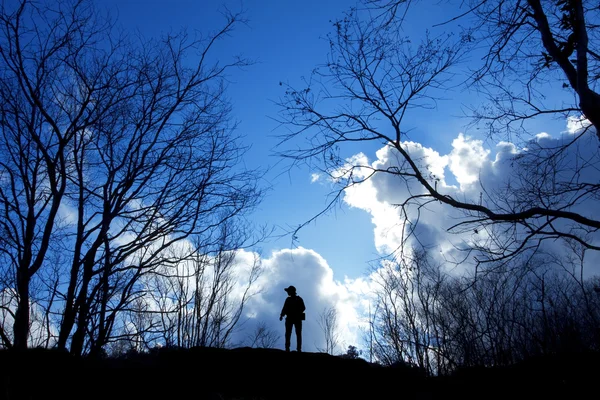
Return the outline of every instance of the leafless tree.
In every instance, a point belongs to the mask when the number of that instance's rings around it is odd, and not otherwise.
[[[530,0],[474,0],[463,2],[447,1],[456,6],[455,15],[447,20],[439,22],[439,27],[456,21],[461,22],[463,36],[467,42],[478,42],[486,51],[481,64],[472,69],[471,83],[477,84],[479,89],[490,95],[490,103],[476,116],[491,123],[490,128],[494,131],[501,127],[511,129],[510,124],[520,129],[523,122],[540,115],[559,115],[563,118],[573,115],[578,117],[582,114],[597,128],[600,121],[600,96],[597,91],[600,64],[598,26],[595,22],[598,18],[600,11],[594,2],[583,0],[550,1]],[[367,7],[381,11],[377,15],[382,24],[391,23],[396,18],[405,16],[409,8],[419,6],[420,0],[365,0]],[[563,88],[573,95],[568,103],[558,106],[547,101],[543,95],[549,88]],[[600,139],[600,131],[596,129],[595,133]]]
[[[318,323],[325,340],[325,347],[319,350],[319,351],[334,355],[338,346],[339,330],[337,318],[337,310],[334,306],[330,306],[323,309],[323,311],[319,315]]]
[[[248,347],[267,348],[275,348],[281,336],[274,330],[269,328],[265,322],[259,322],[254,330],[248,339]]]
[[[137,297],[135,300],[130,302],[128,306],[118,313],[113,324],[111,334],[104,339],[106,341],[100,346],[94,335],[90,335],[89,342],[90,348],[90,353],[94,355],[99,355],[104,352],[115,355],[126,353],[128,351],[142,352],[164,343],[159,341],[161,330],[161,326],[157,323],[156,312],[152,309],[152,304],[146,297]]]
[[[599,9],[592,2],[578,1],[547,2],[498,0],[463,2],[472,5],[466,11],[457,6],[457,15],[467,28],[457,37],[426,37],[417,45],[402,33],[402,25],[413,8],[426,5],[423,1],[390,1],[366,1],[369,12],[362,14],[356,9],[334,24],[334,32],[329,36],[330,54],[327,63],[316,68],[303,88],[286,87],[279,120],[290,131],[282,135],[280,154],[296,163],[307,162],[329,174],[340,186],[329,206],[313,219],[330,209],[341,199],[344,189],[361,183],[377,174],[393,175],[409,194],[394,202],[405,221],[403,239],[413,237],[418,215],[430,204],[439,203],[459,210],[464,216],[454,225],[445,228],[452,233],[482,233],[467,250],[475,250],[476,262],[493,263],[539,249],[544,242],[558,239],[575,240],[589,250],[600,250],[597,239],[600,222],[590,208],[583,205],[586,201],[597,201],[600,188],[595,178],[600,159],[597,149],[599,98],[595,90],[598,77],[597,27],[594,22]],[[550,146],[527,137],[522,144],[529,150],[512,157],[514,180],[499,187],[481,187],[479,196],[472,198],[445,186],[424,161],[412,154],[407,143],[411,109],[418,107],[434,108],[435,100],[460,79],[457,62],[468,55],[470,49],[488,44],[483,64],[468,73],[469,83],[489,91],[491,103],[473,114],[475,124],[490,120],[496,133],[498,124],[505,127],[545,115],[573,117],[582,122],[578,132]],[[389,148],[396,157],[396,165],[378,168],[343,155],[358,144],[367,147],[370,143]],[[546,83],[561,86],[571,94],[572,104],[553,106],[534,102],[542,99]],[[299,138],[306,139],[307,146],[302,146]],[[455,21],[441,21],[440,26]]]
[[[57,345],[76,354],[100,348],[109,341],[118,316],[144,295],[142,278],[170,265],[173,269],[190,255],[171,252],[173,246],[190,238],[214,242],[222,225],[239,220],[259,202],[262,193],[257,184],[258,173],[237,167],[245,149],[240,146],[225,94],[225,71],[249,64],[235,56],[230,63],[211,61],[212,49],[243,20],[240,14],[226,13],[222,28],[198,39],[183,32],[160,39],[135,41],[117,33],[111,22],[88,0],[35,1],[21,0],[0,9],[0,93],[2,97],[0,159],[2,181],[0,189],[3,269],[4,286],[15,289],[17,305],[14,315],[13,347],[25,348],[29,336],[31,289],[47,266],[49,253],[64,253],[60,284],[43,299],[42,306],[51,308],[48,315],[59,315]],[[187,62],[193,54],[195,64]]]
[[[415,365],[433,374],[434,359],[439,356],[440,348],[438,338],[441,334],[441,328],[437,320],[443,286],[447,277],[442,274],[438,265],[432,265],[425,251],[413,249],[411,259],[407,258],[398,263],[389,260],[375,271],[376,294],[377,300],[374,322],[376,331],[376,352],[386,365],[400,361]]]
[[[582,285],[569,271],[578,265],[568,258],[559,261],[555,254],[544,258],[540,254],[527,265],[509,268],[504,264],[474,281],[469,277],[457,276],[441,270],[434,264],[426,264],[426,254],[417,251],[418,261],[405,265],[391,264],[379,270],[376,293],[378,300],[372,320],[375,359],[384,364],[392,364],[400,361],[419,366],[432,374],[448,374],[460,366],[491,366],[508,365],[535,355],[564,353],[596,349],[598,345],[598,321],[600,296],[593,290],[598,278],[585,278]],[[556,262],[563,264],[565,269],[557,268]]]
[[[243,244],[234,232],[229,232],[225,223],[222,227],[222,235],[216,249],[212,249],[205,243],[197,243],[193,254],[179,265],[177,274],[166,270],[164,274],[156,274],[146,281],[146,292],[156,313],[155,322],[161,337],[158,341],[166,346],[189,347],[198,346],[225,347],[229,344],[232,334],[245,322],[242,318],[244,308],[248,300],[260,290],[255,284],[261,273],[260,258],[255,254],[249,265],[241,265],[242,261],[238,260],[236,252]]]
[[[76,57],[75,50],[85,48],[87,40],[94,41],[99,33],[108,27],[102,23],[95,25],[90,12],[83,4],[75,4],[72,10],[58,9],[64,20],[52,19],[46,9],[31,8],[27,2],[15,2],[12,9],[3,3],[0,19],[2,29],[0,38],[2,115],[2,189],[0,194],[2,201],[2,234],[5,238],[2,247],[4,263],[14,277],[11,286],[16,288],[17,307],[14,316],[14,347],[23,348],[27,346],[30,306],[30,282],[43,265],[58,215],[59,207],[66,192],[68,163],[66,153],[69,144],[77,134],[87,129],[95,118],[88,111],[93,111],[92,93],[84,94],[78,108],[71,94],[76,90],[77,75],[66,74],[70,64]],[[39,18],[38,24],[31,23],[34,18]]]

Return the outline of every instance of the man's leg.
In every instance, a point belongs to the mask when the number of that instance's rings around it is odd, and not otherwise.
[[[295,329],[297,341],[297,351],[300,352],[302,351],[302,320],[295,322]]]
[[[285,323],[285,351],[290,351],[290,342],[293,324],[293,322],[288,318],[286,318]]]

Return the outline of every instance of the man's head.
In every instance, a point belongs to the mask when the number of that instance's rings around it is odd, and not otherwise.
[[[292,296],[296,294],[296,288],[294,286],[290,286],[286,288],[283,289],[288,293],[288,295]]]

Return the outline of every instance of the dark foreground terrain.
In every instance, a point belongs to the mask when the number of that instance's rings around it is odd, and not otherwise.
[[[410,398],[419,399],[562,399],[597,398],[600,392],[600,356],[596,353],[583,353],[533,359],[510,367],[483,369],[465,369],[450,377],[425,377],[416,369],[404,367],[381,367],[359,359],[346,359],[318,353],[286,353],[279,350],[241,348],[235,349],[194,348],[186,350],[163,350],[149,354],[140,354],[114,359],[95,359],[77,358],[61,352],[42,350],[30,350],[23,353],[0,350],[0,399],[7,399],[228,399],[406,399]]]

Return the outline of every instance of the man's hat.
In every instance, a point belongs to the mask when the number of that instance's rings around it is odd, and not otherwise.
[[[286,288],[283,289],[287,292],[290,293],[296,293],[296,288],[294,286],[290,286]]]

